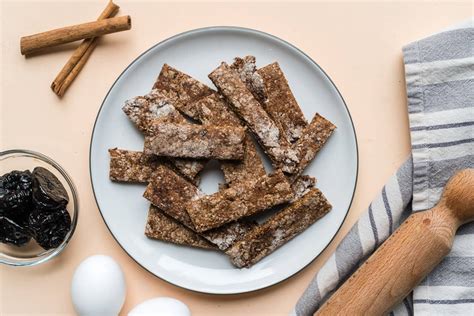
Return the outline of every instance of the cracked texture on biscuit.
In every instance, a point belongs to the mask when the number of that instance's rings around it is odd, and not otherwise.
[[[196,118],[197,116],[196,109],[191,106],[192,103],[210,94],[214,93],[214,90],[188,75],[166,64],[164,64],[158,77],[153,87],[155,89],[166,92],[168,96],[178,110],[192,118]]]
[[[186,204],[205,195],[195,186],[171,170],[165,167],[159,167],[152,176],[143,196],[150,201],[155,206],[184,226],[195,232],[195,228],[185,208]],[[257,224],[250,222],[232,222],[199,235],[216,245],[221,250],[227,249],[234,243],[242,238],[251,229]]]
[[[291,185],[292,189],[295,194],[294,198],[289,202],[294,202],[299,199],[311,190],[316,184],[316,178],[306,175],[302,175],[297,178]]]
[[[194,226],[198,232],[206,231],[243,217],[249,216],[268,209],[272,207],[289,201],[293,198],[294,194],[285,176],[280,170],[273,174],[263,176],[258,179],[244,183],[240,183],[229,188],[211,195],[204,196],[189,203],[185,206],[193,222]]]
[[[246,56],[242,58],[238,57],[234,58],[234,62],[229,66],[238,72],[242,81],[244,82],[251,93],[252,93],[256,100],[263,104],[267,101],[267,93],[265,85],[263,79],[261,75],[257,70],[256,63],[256,58],[253,56]]]
[[[239,161],[220,161],[220,167],[223,173],[227,185],[231,186],[240,182],[244,182],[265,175],[265,170],[261,159],[257,152],[256,146],[253,141],[248,131],[244,140],[245,146],[245,150],[243,159]],[[196,106],[199,110],[199,120],[204,124],[209,124],[235,126],[242,126],[243,123],[229,107],[226,103],[224,98],[216,93],[203,98],[196,102]]]
[[[218,88],[221,93],[225,96],[232,108],[246,124],[255,136],[271,160],[276,169],[281,169],[288,173],[293,173],[298,162],[298,158],[295,151],[291,148],[290,144],[280,132],[278,127],[261,105],[247,88],[237,72],[225,63],[223,63],[208,76]]]
[[[288,82],[283,73],[278,63],[276,62],[258,69],[257,73],[263,78],[263,83],[267,93],[267,101],[262,103],[262,104],[266,111],[279,127],[281,131],[289,142],[293,143],[300,138],[303,130],[308,124],[289,86]]]
[[[167,215],[156,206],[150,205],[145,228],[145,235],[149,238],[173,243],[181,245],[207,249],[215,249],[214,245],[193,231]]]
[[[307,166],[315,157],[325,144],[336,128],[334,124],[317,113],[313,118],[309,125],[303,130],[301,137],[293,146],[296,151],[299,158],[299,162],[293,175],[291,176],[294,178],[301,174]]]
[[[163,163],[159,158],[153,155],[145,155],[143,152],[126,150],[114,148],[109,150],[110,158],[110,163],[109,176],[112,181],[124,182],[147,183],[149,178],[158,166],[162,165]]]
[[[211,125],[183,124],[161,122],[154,127],[154,135],[145,142],[144,152],[147,154],[154,154],[159,156],[189,158],[198,158],[219,159],[224,160],[228,159],[237,160],[242,159],[244,155],[244,147],[245,129],[242,127],[238,127]]]
[[[247,233],[253,229],[258,225],[256,222],[246,221],[237,221],[225,225],[218,228],[201,233],[201,236],[212,243],[216,245],[220,250],[224,251],[231,247],[234,244],[244,238]]]
[[[238,268],[250,267],[262,259],[306,229],[330,211],[332,207],[323,195],[320,190],[313,188],[301,198],[289,206],[274,215],[247,234],[245,238],[235,244],[226,252],[230,257],[232,263]]]
[[[176,110],[165,93],[155,89],[143,96],[139,96],[126,101],[122,109],[129,118],[145,136],[145,141],[153,135],[154,126],[160,122],[186,123],[186,119]],[[171,163],[184,175],[191,180],[197,181],[196,177],[199,172],[204,168],[205,162],[189,159],[184,159],[177,158],[171,159]]]
[[[143,196],[153,204],[162,210],[167,214],[180,222],[186,226],[194,230],[194,226],[185,208],[185,204],[197,198],[202,194],[197,187],[168,168],[160,165],[149,179],[149,183]]]

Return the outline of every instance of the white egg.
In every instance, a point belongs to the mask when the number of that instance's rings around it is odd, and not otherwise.
[[[134,307],[128,314],[128,316],[191,316],[191,313],[188,307],[182,302],[176,299],[171,298],[167,297],[161,297],[148,300],[141,303]]]
[[[72,302],[77,313],[81,316],[97,316],[95,315],[108,316],[117,315],[120,311],[125,300],[126,288],[124,276],[119,264],[111,257],[103,255],[94,255],[86,259],[77,267],[72,279],[71,292]]]

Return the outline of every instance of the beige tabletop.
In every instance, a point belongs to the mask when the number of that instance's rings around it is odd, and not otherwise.
[[[146,2],[115,0],[121,7],[120,14],[132,15],[132,31],[110,35],[103,39],[64,98],[60,99],[48,88],[52,80],[71,54],[76,43],[55,49],[49,53],[27,58],[20,55],[19,40],[20,36],[96,19],[107,0],[82,2],[46,1],[1,1],[1,105],[0,109],[1,149],[25,148],[41,152],[52,157],[70,173],[79,191],[81,210],[78,226],[72,242],[57,259],[33,268],[0,267],[0,314],[74,314],[70,296],[70,282],[75,267],[85,258],[94,254],[106,254],[116,259],[124,270],[127,286],[127,297],[121,313],[125,314],[135,305],[147,299],[159,296],[170,296],[180,299],[189,306],[194,315],[287,315],[306,286],[386,180],[409,154],[409,139],[404,76],[401,50],[402,46],[471,16],[473,11],[471,1],[430,3],[418,2],[381,3],[287,2],[238,3],[234,2]],[[169,284],[155,277],[136,264],[118,245],[105,226],[94,201],[89,175],[88,155],[92,129],[98,109],[110,86],[126,66],[143,51],[163,39],[187,30],[214,25],[232,25],[258,29],[285,39],[303,50],[325,70],[339,88],[352,114],[358,138],[360,163],[357,190],[347,219],[334,241],[311,265],[287,281],[267,289],[243,295],[216,296],[194,293]]]

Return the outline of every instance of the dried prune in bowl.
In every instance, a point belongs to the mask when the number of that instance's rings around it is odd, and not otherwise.
[[[33,182],[33,178],[31,173],[29,170],[21,171],[15,170],[1,176],[0,177],[0,212],[4,214],[6,213],[10,213],[14,214],[17,209],[20,213],[30,207],[32,194]]]
[[[66,247],[74,235],[75,228],[77,224],[79,212],[79,202],[76,189],[71,178],[65,170],[56,162],[50,158],[40,153],[22,149],[15,149],[11,150],[0,151],[0,176],[4,173],[13,170],[29,170],[32,172],[37,167],[41,167],[50,171],[61,184],[61,188],[65,188],[67,193],[63,193],[59,203],[53,203],[49,200],[45,201],[54,206],[58,204],[63,204],[65,199],[69,200],[66,206],[48,210],[40,209],[45,212],[54,212],[59,209],[67,210],[70,216],[64,213],[66,220],[69,225],[59,225],[63,231],[58,233],[55,239],[60,239],[63,241],[55,248],[45,249],[33,240],[20,247],[8,243],[0,242],[0,265],[3,264],[14,266],[30,266],[37,265],[50,260],[60,254]],[[28,229],[33,239],[35,238],[33,230],[29,228],[29,213],[24,224],[20,221],[12,220],[19,226]],[[31,207],[27,211],[36,212],[39,208],[34,201],[32,192]],[[0,216],[3,216],[5,210],[0,210]],[[55,244],[53,241],[49,244]],[[34,177],[32,176],[34,185]],[[42,206],[46,206],[44,202]]]
[[[52,209],[63,208],[67,205],[69,201],[69,197],[66,190],[62,184],[56,176],[48,170],[42,167],[36,167],[33,171],[33,177],[34,181],[33,190],[33,199],[36,206],[43,209]]]
[[[21,246],[29,242],[31,238],[31,232],[25,227],[4,216],[0,216],[0,242],[5,243],[11,244],[17,246]]]
[[[38,209],[32,212],[29,217],[29,227],[33,232],[34,238],[40,246],[46,250],[58,247],[63,241],[68,233],[71,229],[71,218],[69,212],[64,208],[60,208],[55,210],[46,210]]]

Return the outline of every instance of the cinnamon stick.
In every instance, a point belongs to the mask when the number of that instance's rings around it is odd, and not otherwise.
[[[91,38],[107,34],[128,30],[131,28],[131,20],[130,16],[123,16],[70,26],[49,31],[28,36],[22,37],[20,42],[21,54],[26,55],[33,53],[44,48],[55,46],[87,38]]]
[[[51,84],[51,89],[59,96],[63,96],[65,92],[85,64],[93,50],[97,45],[97,38],[92,38],[88,39],[85,39],[77,48]],[[110,1],[102,12],[98,18],[98,20],[103,20],[114,16],[119,9],[119,6]]]

